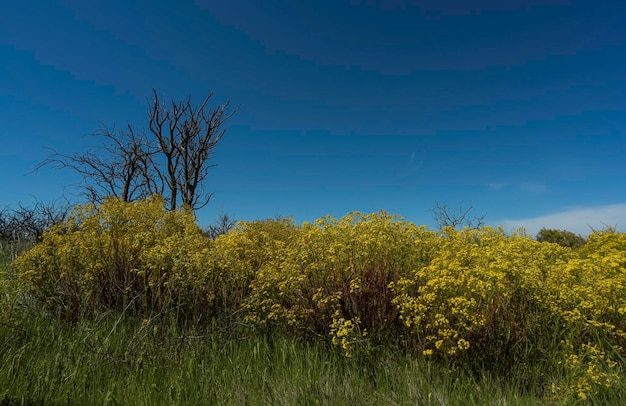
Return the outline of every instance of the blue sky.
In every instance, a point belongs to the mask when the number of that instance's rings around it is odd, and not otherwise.
[[[210,224],[222,211],[246,220],[283,215],[307,222],[328,214],[339,217],[353,210],[371,212],[383,209],[420,224],[433,225],[431,209],[440,201],[454,207],[471,202],[477,214],[486,213],[486,223],[514,228],[524,226],[533,234],[542,226],[568,229],[584,234],[605,224],[626,228],[626,2],[585,0],[378,0],[222,0],[140,1],[27,0],[5,4],[0,19],[0,120],[2,126],[0,206],[75,197],[76,190],[66,187],[79,179],[72,173],[47,168],[31,173],[51,147],[65,153],[80,151],[98,141],[86,135],[105,125],[145,127],[147,102],[153,87],[166,99],[201,99],[214,89],[216,103],[228,100],[241,107],[215,154],[215,164],[205,186],[216,193],[208,206],[198,213],[201,224]]]

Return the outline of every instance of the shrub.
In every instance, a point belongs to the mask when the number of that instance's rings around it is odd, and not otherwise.
[[[17,258],[13,263],[25,288],[52,309],[69,318],[99,312],[105,309],[122,309],[134,312],[160,312],[169,307],[182,305],[199,311],[209,304],[205,295],[202,267],[210,246],[209,240],[203,236],[191,212],[185,210],[167,211],[162,197],[156,196],[131,204],[110,197],[100,206],[89,205],[77,207],[66,220],[44,232],[42,242]]]
[[[277,218],[247,222],[239,222],[235,228],[226,234],[219,235],[215,240],[212,246],[211,255],[205,263],[210,278],[206,283],[216,288],[212,293],[217,305],[231,314],[239,312],[245,300],[250,293],[252,281],[258,276],[261,269],[273,262],[290,243],[297,229],[292,218]]]
[[[402,278],[392,286],[396,295],[394,301],[410,337],[412,348],[425,355],[490,369],[519,368],[524,365],[544,365],[547,370],[562,368],[569,382],[554,385],[553,390],[557,396],[574,395],[582,399],[616,382],[619,376],[615,360],[623,359],[626,334],[626,235],[611,233],[595,233],[582,250],[576,251],[554,244],[543,244],[523,235],[505,236],[502,231],[488,228],[458,231],[448,228],[440,234],[438,254],[428,266],[415,269],[409,277]]]
[[[261,324],[274,323],[300,333],[306,332],[331,336],[334,343],[350,354],[357,343],[373,332],[394,331],[398,322],[397,309],[391,302],[392,296],[388,288],[389,283],[408,273],[414,268],[429,262],[433,254],[434,233],[399,218],[382,213],[366,215],[354,212],[338,220],[327,216],[311,224],[306,223],[292,233],[291,241],[261,267],[251,285],[252,291],[246,303],[248,321]]]
[[[413,347],[426,355],[457,358],[468,352],[479,354],[485,363],[485,354],[492,358],[493,363],[511,363],[521,357],[514,352],[524,349],[528,341],[536,337],[535,331],[545,326],[535,318],[546,317],[550,309],[541,302],[546,294],[545,275],[564,252],[556,247],[543,247],[538,243],[523,236],[506,237],[502,231],[489,228],[477,230],[466,229],[460,232],[447,227],[438,238],[439,254],[428,266],[415,269],[410,275],[400,280],[393,286],[396,296],[394,300],[400,311],[400,316],[411,337]]]
[[[585,239],[581,236],[572,232],[568,231],[542,228],[536,236],[536,240],[542,242],[546,242],[555,243],[565,247],[576,248],[582,247],[585,243]]]

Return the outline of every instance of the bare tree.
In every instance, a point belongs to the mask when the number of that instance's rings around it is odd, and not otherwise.
[[[212,91],[199,106],[192,105],[190,96],[183,102],[171,101],[169,107],[159,101],[157,91],[153,89],[153,99],[148,101],[148,131],[136,131],[130,124],[124,131],[115,131],[104,126],[92,134],[105,139],[106,145],[93,147],[86,152],[67,155],[53,150],[48,158],[37,165],[36,170],[46,165],[61,169],[69,168],[81,175],[83,192],[91,202],[100,203],[106,196],[114,196],[126,201],[133,201],[157,193],[165,197],[171,211],[182,205],[194,210],[206,206],[213,194],[205,192],[204,185],[210,168],[216,166],[210,163],[215,148],[226,132],[224,125],[237,111],[228,112],[229,101],[215,108],[208,107],[212,97]]]
[[[214,92],[209,94],[199,106],[192,105],[190,95],[185,102],[177,102],[172,100],[169,109],[165,104],[160,102],[157,92],[153,89],[153,96],[152,104],[149,114],[149,130],[157,142],[158,150],[166,160],[163,166],[155,166],[158,177],[169,193],[169,208],[174,209],[180,204],[196,209],[203,207],[208,203],[214,193],[206,193],[203,189],[203,183],[208,175],[209,169],[216,165],[210,163],[215,148],[225,133],[224,123],[236,113],[238,107],[228,114],[229,101],[213,109],[208,106]]]
[[[221,213],[216,222],[208,227],[204,232],[206,236],[214,240],[219,236],[227,233],[233,229],[236,226],[237,222],[236,220],[227,214]]]
[[[21,252],[37,243],[40,239],[46,229],[65,220],[69,214],[71,205],[67,201],[63,202],[56,201],[49,203],[45,203],[37,201],[33,206],[25,206],[19,203],[17,208],[12,208],[6,207],[0,211],[0,256],[6,256],[12,260]]]
[[[110,129],[103,125],[101,129],[95,131],[92,135],[105,138],[106,145],[94,147],[83,153],[75,153],[71,155],[62,154],[54,150],[48,158],[37,165],[36,170],[44,166],[52,166],[58,169],[70,168],[82,176],[81,186],[88,200],[94,203],[101,203],[106,196],[114,196],[126,201],[131,201],[142,198],[147,197],[151,178],[152,157],[154,151],[145,135],[136,133],[130,124],[125,131],[116,131],[114,127]]]
[[[471,202],[466,205],[462,203],[455,209],[452,208],[445,203],[436,202],[436,207],[432,210],[433,214],[433,218],[438,229],[442,229],[446,227],[459,228],[468,228],[477,229],[483,227],[486,214],[482,214],[478,216],[471,216],[473,206]]]

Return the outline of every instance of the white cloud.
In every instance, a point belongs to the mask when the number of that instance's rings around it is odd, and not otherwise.
[[[510,231],[520,228],[525,228],[529,234],[534,236],[542,228],[548,228],[565,230],[586,236],[594,229],[601,229],[607,226],[615,226],[619,229],[623,230],[626,225],[626,203],[592,207],[572,208],[560,212],[532,218],[520,219],[508,219],[498,223]]]

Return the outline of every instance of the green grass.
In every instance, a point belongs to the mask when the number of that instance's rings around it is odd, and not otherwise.
[[[346,358],[324,341],[308,341],[277,334],[263,334],[240,327],[231,329],[215,326],[201,334],[194,332],[159,331],[160,324],[142,325],[140,321],[124,320],[116,325],[117,319],[109,316],[97,321],[69,324],[44,316],[31,314],[28,321],[24,320],[16,324],[4,323],[0,331],[2,347],[0,362],[0,398],[4,404],[124,404],[132,405],[193,404],[235,405],[392,404],[534,404],[537,399],[530,395],[521,396],[515,385],[497,381],[485,376],[475,379],[461,373],[451,373],[445,368],[390,350],[381,352],[375,357]]]

